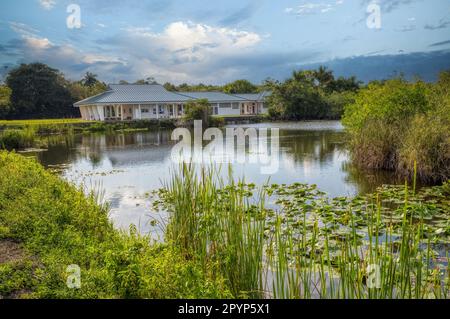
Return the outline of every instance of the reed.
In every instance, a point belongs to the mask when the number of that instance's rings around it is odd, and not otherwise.
[[[181,250],[186,259],[200,261],[205,270],[216,271],[224,277],[234,297],[292,299],[290,298],[373,299],[399,298],[404,299],[449,298],[448,248],[450,229],[442,230],[443,218],[449,224],[447,196],[439,186],[416,194],[415,187],[411,190],[407,184],[403,187],[381,188],[377,193],[362,197],[330,199],[313,185],[296,184],[292,185],[264,185],[260,187],[234,179],[231,168],[225,180],[218,167],[198,168],[184,163],[179,169],[173,172],[170,180],[160,192],[161,202],[169,213],[169,222],[166,232],[166,240]],[[435,250],[443,245],[441,253]]]

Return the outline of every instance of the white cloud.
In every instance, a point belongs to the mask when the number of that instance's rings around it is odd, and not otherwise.
[[[289,14],[300,15],[314,14],[321,13],[326,13],[334,10],[339,6],[343,4],[344,4],[344,0],[336,0],[330,3],[315,3],[311,2],[303,3],[294,8],[290,7],[285,9],[285,12]]]
[[[206,77],[215,82],[220,81],[222,76],[231,76],[231,67],[226,70],[213,69],[211,66],[223,59],[228,59],[242,55],[250,54],[262,40],[263,37],[256,33],[221,27],[215,27],[204,24],[197,24],[190,22],[179,22],[170,23],[162,32],[155,32],[148,28],[142,28],[132,27],[125,29],[125,33],[118,35],[112,39],[105,40],[105,44],[112,44],[124,54],[128,55],[128,60],[134,62],[130,66],[139,77],[153,76],[164,81],[187,81],[191,82]]]
[[[39,0],[40,5],[46,10],[51,10],[56,4],[56,0]]]

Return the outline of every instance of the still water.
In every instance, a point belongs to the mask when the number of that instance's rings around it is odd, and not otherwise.
[[[151,212],[151,204],[150,192],[161,187],[162,183],[170,177],[170,173],[177,165],[172,161],[171,151],[176,142],[171,141],[171,131],[152,132],[78,135],[67,138],[61,143],[53,143],[46,151],[35,154],[45,167],[59,170],[64,178],[88,189],[101,190],[103,200],[109,204],[110,216],[116,227],[126,229],[133,223],[143,233],[159,232],[151,224],[152,220],[164,218]],[[319,122],[283,123],[267,123],[251,125],[242,125],[242,127],[269,128],[275,127],[280,129],[279,170],[271,176],[261,174],[260,164],[232,164],[235,177],[245,177],[245,181],[260,184],[267,182],[270,177],[270,183],[289,184],[296,182],[314,184],[331,196],[349,196],[372,191],[381,184],[398,182],[388,173],[362,172],[351,164],[345,145],[346,135],[340,122],[334,121]]]

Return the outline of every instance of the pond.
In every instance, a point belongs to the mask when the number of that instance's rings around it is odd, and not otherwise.
[[[126,229],[133,223],[143,233],[159,233],[151,221],[161,217],[152,215],[150,192],[161,187],[163,182],[170,176],[170,171],[178,166],[172,161],[171,152],[176,142],[171,141],[171,130],[162,131],[104,134],[85,134],[66,137],[63,142],[51,143],[47,151],[35,153],[38,159],[46,168],[60,170],[62,176],[78,185],[83,185],[100,193],[103,201],[109,204],[110,216],[116,227]],[[271,176],[261,174],[260,164],[232,164],[235,177],[245,177],[245,181],[249,183],[262,184],[266,182],[282,184],[302,183],[315,184],[332,197],[356,195],[373,191],[382,184],[398,182],[393,175],[385,172],[364,172],[352,165],[345,144],[346,135],[340,122],[336,121],[281,123],[266,123],[240,126],[246,128],[279,128],[279,170]]]

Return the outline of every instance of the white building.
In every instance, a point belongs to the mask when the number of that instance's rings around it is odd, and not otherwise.
[[[235,95],[218,92],[169,92],[162,85],[110,85],[107,91],[98,95],[83,100],[74,104],[74,106],[79,108],[83,120],[111,121],[121,121],[155,119],[180,118],[184,115],[185,105],[190,101],[194,101],[200,99],[207,99],[212,107],[212,114],[220,116],[238,116],[245,115],[249,116],[267,113],[268,109],[265,100],[269,93],[265,92],[258,94],[241,94]]]

